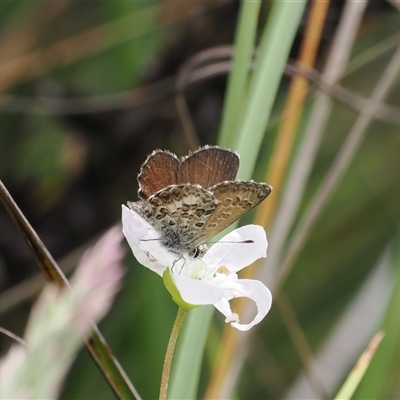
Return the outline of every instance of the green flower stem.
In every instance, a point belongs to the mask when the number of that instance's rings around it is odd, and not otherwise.
[[[180,307],[179,306],[177,315],[173,326],[168,345],[164,362],[162,375],[161,382],[159,400],[167,400],[167,395],[171,366],[175,348],[176,342],[183,323],[184,318],[186,314],[187,310]]]

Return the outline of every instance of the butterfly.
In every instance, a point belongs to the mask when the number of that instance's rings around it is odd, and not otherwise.
[[[206,242],[261,203],[272,192],[272,187],[264,183],[259,183],[252,181],[235,181],[239,165],[239,155],[235,152],[215,146],[204,146],[184,157],[179,158],[171,152],[162,150],[156,150],[149,155],[143,164],[138,175],[139,190],[138,191],[139,201],[127,203],[129,207],[143,218],[161,234],[161,244],[170,251],[179,255],[186,254],[196,257],[201,253],[201,246]]]

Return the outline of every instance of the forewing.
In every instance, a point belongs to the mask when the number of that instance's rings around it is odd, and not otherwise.
[[[272,187],[264,183],[235,181],[231,182],[225,182],[215,186],[210,189],[218,203],[217,207],[211,217],[207,222],[203,230],[201,241],[205,242],[226,228],[234,222],[250,211],[263,201],[272,191]]]
[[[206,189],[210,188],[221,182],[235,180],[239,165],[239,156],[230,150],[214,147],[206,146],[184,158],[181,164],[178,175],[178,184],[196,184]]]
[[[171,185],[177,184],[177,178],[180,162],[174,154],[166,151],[157,150],[151,153],[143,164],[141,170],[138,175],[139,189],[138,194],[141,199],[147,199],[152,195],[164,188]]]

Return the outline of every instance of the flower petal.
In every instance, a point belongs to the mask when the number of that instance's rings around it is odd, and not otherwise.
[[[177,288],[179,291],[183,300],[189,304],[198,305],[214,304],[222,299],[224,295],[224,291],[220,288],[198,280],[193,279],[180,275],[171,272],[171,275]]]
[[[155,272],[161,276],[166,267],[172,264],[176,258],[176,256],[163,247],[160,242],[160,233],[155,230],[151,225],[136,213],[122,204],[122,220],[123,232],[138,262]]]
[[[232,312],[230,305],[228,300],[224,298],[225,299],[223,299],[216,303],[214,303],[214,307],[216,308],[226,317],[225,322],[228,323],[235,322],[235,323],[239,322],[239,318],[237,314]]]
[[[272,295],[268,288],[261,282],[257,280],[245,279],[240,279],[236,280],[230,279],[221,282],[218,286],[224,290],[224,299],[213,305],[226,317],[226,322],[231,322],[231,325],[239,330],[244,331],[248,330],[261,321],[270,310],[272,302]],[[227,301],[235,297],[246,297],[254,301],[257,308],[257,313],[252,322],[248,324],[240,324],[237,314],[233,313]]]
[[[258,225],[246,225],[231,232],[210,248],[203,258],[202,258],[205,263],[209,265],[211,264],[228,268],[232,272],[237,272],[262,257],[266,257],[268,243],[264,229]],[[252,243],[240,243],[243,242],[251,239]]]

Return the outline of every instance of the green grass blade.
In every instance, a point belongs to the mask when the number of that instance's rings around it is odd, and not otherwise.
[[[241,156],[241,164],[238,175],[239,179],[249,179],[252,174],[266,127],[286,63],[293,40],[306,4],[305,0],[297,2],[276,2],[271,10],[266,28],[263,33],[250,86],[248,104],[240,130],[235,148]]]
[[[380,343],[383,338],[384,334],[382,332],[378,332],[371,341],[368,347],[361,356],[340,390],[336,396],[334,400],[350,400],[354,392],[364,375],[367,369],[370,364],[372,358]],[[366,398],[374,398],[369,394]]]
[[[219,144],[224,147],[232,147],[235,143],[236,135],[240,121],[240,118],[243,112],[243,102],[247,93],[250,66],[253,54],[259,10],[261,5],[261,1],[245,1],[241,3],[238,27],[235,39],[232,67],[232,71],[229,76],[225,103],[222,118],[222,122],[219,137]]]
[[[398,397],[399,393],[387,393],[388,388],[395,388],[399,378],[400,364],[400,345],[399,341],[400,333],[400,252],[400,235],[398,235],[396,254],[394,258],[394,275],[395,283],[393,289],[392,294],[382,326],[382,330],[386,335],[363,379],[358,387],[354,397],[355,399],[374,398],[393,398]]]
[[[168,394],[168,399],[187,399],[196,398],[197,388],[200,374],[201,366],[206,339],[214,308],[211,306],[203,306],[189,311],[180,336],[175,354],[175,358],[173,364],[172,374]]]

